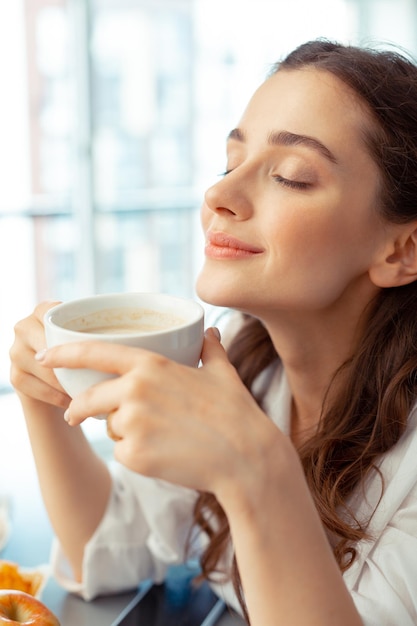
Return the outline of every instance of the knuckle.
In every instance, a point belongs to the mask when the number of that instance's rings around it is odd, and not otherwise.
[[[138,439],[134,444],[130,441],[123,441],[123,448],[116,445],[114,452],[114,455],[117,460],[134,471],[139,473],[144,476],[152,476],[155,472],[154,464],[147,448],[140,444]]]
[[[171,363],[170,359],[162,354],[154,353],[152,355],[154,363],[155,366],[164,368],[168,367]]]
[[[16,367],[12,366],[10,369],[10,382],[12,386],[16,389],[19,389],[22,385],[23,381],[25,378],[22,371]]]
[[[9,357],[13,364],[17,355],[17,352],[15,343],[13,343],[9,350]]]
[[[146,397],[149,392],[149,384],[148,377],[141,375],[137,370],[133,370],[124,376],[124,384],[123,395],[127,401],[134,400],[138,397],[142,399]]]
[[[48,310],[54,306],[60,303],[60,301],[52,300],[47,300],[37,304],[34,310],[34,315],[40,319],[43,319],[43,317]]]
[[[27,318],[20,320],[15,324],[13,329],[14,331],[15,336],[19,337],[23,334],[26,328],[27,324]]]
[[[147,351],[143,353],[142,359],[141,357],[142,367],[145,372],[150,371],[150,372],[155,371],[159,369],[166,369],[171,362],[168,358],[161,354],[155,352]]]
[[[147,355],[144,359],[124,375],[124,393],[126,398],[130,399],[139,397],[143,399],[150,398],[157,388],[159,394],[161,381],[164,375],[161,369],[165,369],[169,360],[159,355]]]

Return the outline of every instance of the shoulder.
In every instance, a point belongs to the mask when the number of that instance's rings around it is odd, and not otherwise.
[[[366,564],[383,561],[387,570],[393,569],[395,562],[399,563],[397,556],[403,553],[403,563],[408,561],[407,552],[415,565],[413,574],[417,582],[417,526],[415,522],[417,518],[417,406],[410,413],[407,429],[396,445],[382,457],[377,471],[372,473],[364,486],[360,488],[351,500],[350,504],[357,518],[363,520],[370,519],[368,526],[369,539],[362,541],[356,546],[358,557],[345,576],[351,585],[357,580]],[[397,558],[391,551],[396,552]],[[389,567],[389,561],[393,559]]]
[[[413,493],[417,494],[417,406],[414,406],[409,416],[406,430],[397,443],[386,453],[382,455],[377,469],[370,474],[364,486],[360,488],[353,498],[351,504],[357,511],[359,517],[369,517],[371,512],[375,510],[369,525],[371,535],[378,536],[409,494]]]

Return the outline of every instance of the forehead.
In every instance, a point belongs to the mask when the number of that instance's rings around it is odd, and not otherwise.
[[[372,125],[371,116],[365,106],[349,87],[329,72],[312,68],[305,68],[294,70],[280,70],[265,81],[253,95],[238,125],[247,133],[258,140],[264,139],[273,132],[283,130],[302,135],[316,137],[332,150],[366,150],[365,134],[369,131]]]

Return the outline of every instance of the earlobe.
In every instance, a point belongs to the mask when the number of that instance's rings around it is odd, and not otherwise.
[[[395,287],[411,283],[417,279],[417,224],[412,225],[410,223],[407,230],[401,232],[401,235],[385,249],[385,253],[381,257],[370,269],[369,274],[372,281],[375,285],[382,288]]]

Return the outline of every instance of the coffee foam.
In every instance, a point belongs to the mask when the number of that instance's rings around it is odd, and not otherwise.
[[[181,326],[185,323],[184,319],[169,313],[151,309],[141,308],[118,307],[104,309],[74,318],[63,324],[65,328],[79,332],[98,334],[127,334],[148,333],[161,331]]]

